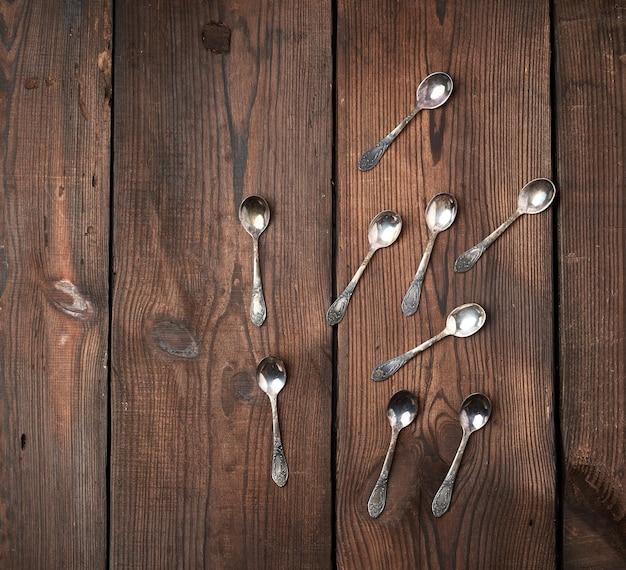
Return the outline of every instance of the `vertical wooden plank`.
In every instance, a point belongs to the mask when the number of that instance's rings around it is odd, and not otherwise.
[[[152,1],[116,3],[115,146],[115,272],[113,325],[111,563],[119,568],[325,568],[330,566],[332,538],[331,436],[332,334],[323,321],[331,283],[331,196],[332,120],[331,97],[331,12],[329,3],[203,2]],[[279,399],[281,426],[290,475],[286,487],[278,488],[270,479],[271,419],[269,402],[255,382],[256,363],[270,353],[285,360],[289,380]],[[268,317],[261,329],[252,324],[248,315],[252,282],[252,241],[239,224],[237,211],[243,196],[259,193],[268,199],[272,212],[270,225],[259,241]]]
[[[626,459],[624,412],[626,406],[625,315],[623,287],[626,277],[624,250],[626,246],[624,176],[626,153],[625,117],[626,113],[626,2],[567,2],[557,1],[555,5],[557,131],[558,173],[563,189],[558,217],[561,294],[560,312],[561,412],[565,467],[564,474],[564,565],[568,568],[623,568],[626,557],[626,496],[624,492],[624,466]]]
[[[108,328],[108,266],[111,25],[109,2],[4,2],[0,8],[0,276],[0,562],[2,568],[103,568],[106,560],[107,347]]]
[[[555,477],[553,430],[552,216],[523,216],[467,275],[452,273],[454,258],[482,238],[516,210],[518,190],[532,178],[551,175],[549,2],[354,2],[346,0],[338,2],[337,49],[338,287],[344,286],[367,250],[367,224],[378,211],[392,207],[402,215],[405,229],[397,244],[376,254],[352,299],[347,316],[338,328],[338,563],[340,568],[468,568],[495,567],[552,568],[555,562]],[[384,383],[375,383],[369,378],[373,366],[416,345],[443,330],[450,309],[471,300],[482,304],[488,312],[488,324],[475,338],[443,340]],[[433,517],[430,504],[455,454],[461,434],[457,413],[464,396],[477,391],[488,393],[495,405],[491,423],[470,440],[456,484],[450,511],[438,520]],[[419,114],[374,169],[365,173],[357,171],[357,157],[389,131],[415,106],[414,91],[422,77],[439,70],[451,73],[456,90],[445,108]],[[426,245],[425,206],[439,192],[451,192],[459,201],[459,214],[452,228],[437,239],[416,316],[402,316],[400,303]],[[390,478],[386,510],[374,521],[368,516],[367,501],[380,470],[391,433],[384,411],[392,393],[409,388],[420,400],[418,420],[401,433]]]

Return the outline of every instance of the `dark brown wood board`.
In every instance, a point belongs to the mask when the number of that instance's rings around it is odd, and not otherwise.
[[[332,558],[332,332],[323,319],[331,295],[332,223],[332,71],[330,3],[180,2],[116,2],[115,144],[114,263],[111,478],[111,565],[126,568],[328,568]],[[271,481],[271,417],[269,401],[255,383],[256,363],[269,353],[285,360],[289,381],[279,397],[281,427],[290,476],[284,489]],[[237,211],[243,197],[258,193],[268,200],[273,216],[260,241],[261,264],[269,317],[258,329],[247,316],[252,285],[252,240],[240,226]]]
[[[455,257],[482,238],[516,210],[518,190],[531,179],[551,176],[550,53],[550,16],[547,2],[387,2],[338,2],[337,25],[337,287],[341,291],[367,251],[367,226],[378,210],[396,209],[405,222],[399,242],[375,255],[351,301],[345,320],[338,325],[337,424],[337,560],[339,568],[552,568],[556,562],[553,334],[552,215],[523,216],[487,253],[471,272],[461,276],[451,272]],[[463,397],[478,390],[489,394],[495,406],[491,422],[471,437],[457,481],[450,511],[438,520],[431,514],[431,502],[450,464],[461,436],[457,413]],[[480,302],[488,312],[488,323],[476,336],[466,339],[446,338],[381,384],[370,381],[372,367],[420,343],[444,328],[446,315],[453,307],[469,301]],[[366,173],[357,171],[357,158],[413,109],[417,84],[428,72],[449,71],[456,86],[450,102],[439,110],[420,113],[393,144],[378,166]],[[459,214],[452,228],[437,238],[417,315],[405,318],[399,307],[428,239],[423,213],[429,199],[439,192],[452,192],[459,201]],[[381,468],[391,431],[384,413],[390,396],[399,389],[412,389],[420,399],[418,419],[401,433],[390,478],[386,510],[374,521],[367,514],[367,500]]]
[[[624,412],[626,405],[626,351],[624,298],[626,230],[626,207],[624,165],[626,161],[626,136],[624,130],[626,111],[626,2],[568,2],[556,1],[555,6],[555,100],[558,177],[562,188],[558,220],[558,244],[560,287],[560,391],[563,452],[563,561],[566,568],[623,568],[626,560],[626,495],[624,489],[624,467],[626,456]]]
[[[53,0],[46,2],[4,2],[0,7],[0,483],[0,568],[104,568],[106,559],[106,529],[107,395],[108,285],[111,53],[111,8],[108,2],[69,3]]]

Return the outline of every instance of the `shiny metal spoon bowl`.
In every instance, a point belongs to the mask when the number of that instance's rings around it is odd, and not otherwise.
[[[458,208],[457,201],[451,194],[445,193],[441,193],[433,197],[429,202],[426,209],[426,223],[429,230],[429,239],[416,273],[403,299],[401,306],[404,315],[409,316],[413,315],[417,310],[420,301],[421,291],[426,271],[437,235],[441,232],[447,230],[455,220]]]
[[[273,432],[273,447],[271,475],[273,480],[279,487],[283,487],[286,483],[288,478],[288,470],[281,438],[278,416],[277,396],[286,384],[287,377],[285,365],[282,360],[272,356],[268,356],[258,363],[256,374],[258,384],[262,391],[266,393],[271,403]]]
[[[481,305],[474,303],[469,303],[457,307],[451,311],[446,320],[445,328],[438,334],[414,348],[375,367],[371,375],[372,380],[377,381],[386,380],[414,357],[440,340],[448,336],[453,336],[463,338],[471,336],[480,330],[486,321],[486,313]]]
[[[485,426],[491,415],[492,407],[491,401],[486,395],[479,393],[469,395],[463,402],[459,415],[459,419],[462,429],[462,439],[451,466],[443,482],[435,496],[432,503],[432,511],[435,517],[440,517],[449,509],[454,485],[463,454],[468,441],[471,434]]]
[[[394,393],[390,400],[387,409],[387,417],[392,429],[391,439],[381,472],[368,501],[368,513],[373,518],[377,518],[383,512],[386,503],[387,487],[388,480],[396,444],[399,432],[413,422],[417,414],[418,399],[413,393],[405,390]]]
[[[556,187],[552,181],[544,178],[537,178],[527,183],[522,189],[518,197],[518,208],[512,215],[495,230],[480,242],[460,255],[456,260],[454,266],[454,271],[458,273],[463,273],[468,271],[473,267],[483,254],[502,234],[509,226],[523,214],[536,214],[544,211],[552,204],[556,195]]]
[[[259,256],[259,247],[258,243],[259,237],[265,230],[269,224],[270,216],[270,209],[266,200],[260,196],[252,195],[244,199],[241,204],[239,210],[239,218],[242,225],[246,231],[253,239],[253,282],[252,295],[250,307],[250,316],[253,323],[258,326],[262,325],[266,318],[267,313],[262,284]]]
[[[363,261],[346,287],[329,308],[326,317],[327,323],[332,326],[339,323],[344,317],[350,299],[362,274],[373,255],[379,249],[387,247],[396,241],[402,228],[402,221],[398,213],[388,210],[379,213],[374,217],[370,223],[368,230],[368,239],[370,246],[369,250]]]
[[[358,167],[360,171],[366,171],[370,170],[376,166],[388,148],[406,126],[416,115],[421,110],[430,110],[438,108],[447,102],[453,90],[453,82],[450,76],[443,72],[435,72],[424,78],[417,88],[416,95],[417,105],[401,123],[396,126],[393,130],[380,141],[361,156],[358,162]]]

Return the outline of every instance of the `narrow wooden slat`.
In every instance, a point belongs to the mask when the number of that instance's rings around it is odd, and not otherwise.
[[[0,568],[104,568],[106,559],[106,488],[109,173],[111,70],[111,11],[110,2],[3,2],[0,12],[0,314]]]
[[[455,257],[482,238],[516,210],[518,190],[532,178],[551,175],[549,6],[547,2],[340,2],[338,6],[337,47],[338,288],[343,287],[367,251],[367,225],[376,212],[392,207],[402,215],[405,226],[398,243],[375,254],[338,329],[337,555],[339,568],[553,568],[556,557],[554,516],[556,504],[553,429],[552,215],[524,216],[487,253],[470,273],[458,276],[451,271]],[[489,319],[481,333],[469,339],[445,339],[381,384],[369,380],[373,366],[420,343],[443,329],[448,311],[469,300],[483,304]],[[415,90],[422,77],[439,70],[449,72],[455,81],[455,92],[446,107],[417,115],[374,170],[364,173],[357,171],[357,157],[398,123],[413,107]],[[438,520],[433,517],[430,504],[454,456],[461,434],[457,414],[463,397],[480,390],[494,401],[493,418],[484,430],[471,437],[456,484],[450,511]],[[459,215],[451,229],[437,238],[417,315],[404,318],[399,305],[426,245],[427,235],[423,212],[429,199],[439,192],[452,192],[459,201]],[[369,518],[366,503],[380,470],[391,433],[384,411],[390,396],[399,389],[412,389],[420,399],[417,421],[401,433],[390,477],[386,510],[376,521]]]
[[[623,286],[626,276],[624,252],[626,245],[626,208],[624,166],[626,159],[626,136],[624,132],[626,109],[626,2],[567,2],[557,1],[555,5],[556,93],[557,140],[559,176],[563,189],[558,219],[560,234],[559,261],[561,288],[560,333],[561,415],[564,450],[564,564],[566,568],[623,568],[626,557],[626,495],[624,491],[624,466],[626,459],[624,412],[626,405],[626,367],[625,308]]]
[[[111,563],[119,568],[328,568],[332,558],[331,414],[332,334],[323,319],[331,288],[332,191],[331,12],[329,3],[203,2],[147,1],[116,3],[116,68],[114,248],[115,266],[112,358]],[[255,383],[256,363],[270,353],[285,360],[289,381],[279,397],[281,427],[290,475],[286,486],[280,489],[271,481],[271,418],[269,401]],[[242,197],[259,193],[268,199],[272,213],[270,225],[259,241],[268,317],[261,329],[252,324],[248,315],[252,282],[252,242],[236,216]]]

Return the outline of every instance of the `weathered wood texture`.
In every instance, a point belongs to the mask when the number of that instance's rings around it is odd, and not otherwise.
[[[69,3],[53,0],[46,2],[3,2],[0,6],[0,484],[0,568],[103,568],[106,560],[106,523],[108,272],[109,215],[111,22],[109,2]]]
[[[556,1],[555,10],[557,164],[558,176],[562,189],[559,212],[560,333],[561,419],[564,454],[564,487],[563,512],[564,564],[566,568],[623,568],[626,560],[626,496],[624,488],[624,469],[626,458],[626,430],[624,420],[626,405],[626,354],[624,284],[626,280],[626,204],[624,166],[626,162],[626,61],[625,2],[578,2]]]
[[[338,2],[337,37],[337,287],[344,286],[367,250],[367,224],[380,209],[396,209],[404,219],[404,231],[397,244],[376,254],[354,295],[345,320],[338,327],[337,561],[340,568],[549,568],[555,565],[556,507],[553,410],[553,349],[552,222],[550,214],[521,218],[467,275],[452,273],[454,257],[484,237],[517,208],[517,191],[532,178],[551,175],[550,70],[550,23],[548,2],[394,2]],[[456,485],[450,511],[439,520],[431,515],[431,502],[451,462],[461,435],[457,414],[462,398],[475,391],[487,392],[496,406],[490,424],[471,438]],[[358,156],[401,120],[415,104],[414,93],[420,79],[437,70],[448,71],[455,80],[455,92],[445,108],[419,114],[371,172],[361,173],[356,168]],[[471,339],[446,338],[381,384],[369,380],[373,366],[418,344],[444,328],[446,315],[454,306],[471,301],[480,302],[488,312],[488,324]],[[429,199],[439,192],[452,192],[460,204],[455,225],[437,239],[417,315],[407,318],[401,314],[400,303],[428,240],[423,211]],[[389,482],[387,508],[378,520],[369,519],[366,502],[379,473],[391,432],[384,413],[390,396],[399,389],[412,389],[420,399],[418,420],[401,433]]]
[[[111,486],[111,564],[123,568],[327,568],[332,560],[331,412],[332,380],[332,332],[323,319],[331,293],[332,220],[332,99],[331,9],[329,2],[171,2],[116,2],[114,265]],[[240,225],[237,213],[242,197],[259,193],[268,199],[273,217],[259,244],[269,318],[259,329],[248,318],[252,278],[252,241]],[[289,381],[278,399],[290,479],[282,489],[271,481],[271,417],[269,401],[255,383],[256,363],[269,353],[284,359]]]

